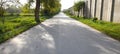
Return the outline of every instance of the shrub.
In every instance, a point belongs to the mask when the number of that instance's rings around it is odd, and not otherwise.
[[[2,25],[0,25],[0,34],[3,33],[4,33],[4,26]]]
[[[98,20],[97,16],[96,18],[95,16],[92,21],[95,22]]]

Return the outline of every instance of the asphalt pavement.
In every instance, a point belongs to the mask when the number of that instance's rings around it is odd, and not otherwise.
[[[36,26],[26,31],[21,34],[17,35],[16,37],[11,39],[0,45],[0,54],[120,54],[120,42],[117,41],[98,31],[86,25],[71,18],[67,16],[63,13],[62,12],[56,15],[52,18],[47,20]]]

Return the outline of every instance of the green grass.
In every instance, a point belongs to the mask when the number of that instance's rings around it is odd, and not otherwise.
[[[98,20],[95,22],[92,21],[94,20],[90,18],[88,19],[87,17],[87,19],[80,17],[79,18],[74,16],[70,16],[69,14],[70,17],[75,19],[81,22],[83,22],[83,23],[88,25],[102,32],[115,39],[119,41],[120,41],[120,23],[114,23],[102,21]]]
[[[3,25],[2,20],[1,16],[0,18],[0,43],[2,43],[7,40],[14,37],[15,36],[23,32],[24,31],[25,31],[34,26],[37,25],[34,19],[34,16],[7,16],[3,18],[5,18],[5,22]],[[46,20],[46,18],[42,17],[39,19],[42,21]]]

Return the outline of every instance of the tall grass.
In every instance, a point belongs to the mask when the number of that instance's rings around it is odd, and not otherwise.
[[[120,23],[114,23],[102,21],[98,20],[95,22],[94,22],[92,18],[85,18],[81,17],[77,18],[79,17],[69,15],[70,17],[75,19],[79,21],[92,27],[102,32],[115,39],[120,41]]]
[[[36,23],[34,19],[34,16],[7,16],[3,18],[5,18],[5,22],[3,25],[1,17],[0,19],[0,43],[1,43],[17,35],[18,34],[19,34],[24,31],[36,25]],[[42,17],[40,18],[42,22],[43,21],[47,19],[43,17]]]

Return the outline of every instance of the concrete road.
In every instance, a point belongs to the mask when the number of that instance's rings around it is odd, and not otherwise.
[[[62,13],[60,13],[52,18],[47,20],[41,24],[34,27],[25,32],[10,40],[0,45],[0,54],[120,54],[120,42],[117,41],[109,37],[94,29],[82,23],[70,18],[64,14]]]

